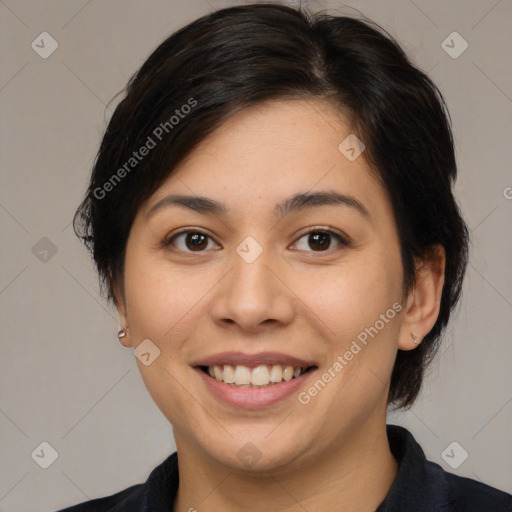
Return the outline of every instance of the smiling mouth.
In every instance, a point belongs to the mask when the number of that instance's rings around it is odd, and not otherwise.
[[[260,365],[255,367],[250,367],[243,365],[232,365],[227,364],[223,365],[203,366],[198,367],[205,373],[214,379],[234,387],[245,388],[264,388],[273,386],[280,383],[290,381],[298,378],[307,373],[316,369],[316,366],[310,366],[306,368],[289,366],[277,364]]]

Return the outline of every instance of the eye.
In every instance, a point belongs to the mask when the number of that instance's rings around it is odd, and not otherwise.
[[[338,245],[347,246],[350,244],[342,236],[330,230],[318,228],[314,228],[299,238],[295,245],[297,245],[300,250],[308,250],[307,247],[313,249],[313,252],[326,252],[331,248],[331,244],[334,238],[338,243]],[[299,246],[303,238],[302,247]]]
[[[340,246],[349,246],[347,240],[340,235],[328,229],[314,228],[300,237],[295,244],[299,250],[304,250],[308,251],[308,247],[315,252],[325,252],[331,249],[333,238]],[[195,230],[185,230],[171,236],[164,241],[162,245],[165,247],[172,245],[182,252],[203,252],[207,249],[211,249],[210,242],[213,242],[218,249],[219,247],[210,236],[201,231]]]
[[[163,242],[163,246],[167,247],[173,245],[179,250],[185,252],[201,252],[205,249],[211,248],[209,246],[209,242],[214,240],[208,235],[200,231],[189,230],[180,232],[167,239]]]

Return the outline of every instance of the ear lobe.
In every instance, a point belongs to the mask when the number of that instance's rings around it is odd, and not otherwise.
[[[399,350],[414,350],[435,324],[439,314],[442,292],[444,284],[444,277],[446,257],[444,248],[439,244],[433,247],[426,260],[420,262],[416,269],[416,283],[407,298],[407,302],[404,314],[404,319],[401,325],[398,346]]]
[[[113,292],[113,300],[116,308],[118,312],[120,325],[120,329],[118,333],[118,338],[121,344],[126,347],[133,347],[133,343],[130,336],[128,328],[128,321],[126,309],[126,304],[123,296],[116,287]]]
[[[127,327],[124,327],[125,324],[121,321],[120,324],[121,322],[120,328],[117,335],[118,337],[119,342],[124,346],[128,348],[133,347],[133,343]]]

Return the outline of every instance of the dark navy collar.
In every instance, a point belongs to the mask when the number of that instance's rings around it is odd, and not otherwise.
[[[384,501],[375,512],[512,512],[512,495],[471,479],[460,477],[445,471],[437,464],[426,460],[423,451],[410,432],[401,426],[387,425],[387,433],[391,451],[399,464],[398,474]],[[153,470],[145,484],[136,485],[109,497],[90,501],[61,511],[62,512],[171,512],[179,485],[178,454],[174,453]]]
[[[410,432],[404,428],[394,425],[387,425],[388,440],[392,454],[399,463],[399,468],[397,476],[383,503],[378,508],[376,512],[409,512],[413,511],[430,512],[441,512],[448,511],[449,499],[448,483],[444,477],[444,470],[437,464],[427,461],[423,451]]]

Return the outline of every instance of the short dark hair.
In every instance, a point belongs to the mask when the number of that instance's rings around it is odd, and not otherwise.
[[[141,206],[195,147],[235,112],[268,100],[305,99],[326,99],[347,116],[352,130],[366,145],[364,156],[389,194],[397,224],[404,275],[404,290],[409,291],[416,281],[416,262],[427,259],[434,244],[442,244],[446,254],[445,279],[438,318],[433,328],[413,351],[398,351],[392,374],[388,402],[399,408],[410,406],[419,393],[425,368],[435,354],[452,310],[458,302],[467,263],[468,232],[452,193],[457,172],[449,114],[441,92],[425,74],[411,63],[396,41],[383,29],[371,21],[320,13],[312,14],[278,4],[253,4],[223,9],[202,17],[174,33],[157,48],[128,83],[125,96],[115,110],[100,145],[85,198],[75,214],[74,229],[93,255],[102,286],[107,288],[108,298],[116,301],[116,291],[122,290],[126,244],[135,215]]]

